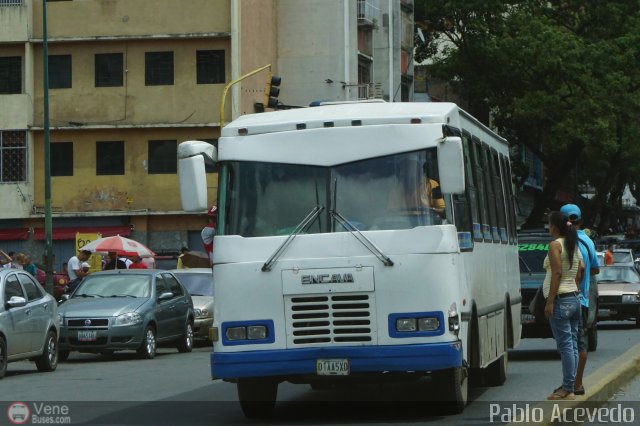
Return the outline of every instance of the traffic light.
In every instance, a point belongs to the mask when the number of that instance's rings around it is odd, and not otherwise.
[[[281,77],[275,76],[270,75],[266,86],[265,93],[265,106],[269,108],[277,108],[278,104],[278,98],[280,90],[279,88],[281,81]]]

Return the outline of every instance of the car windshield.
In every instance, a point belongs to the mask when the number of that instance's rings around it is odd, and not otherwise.
[[[213,280],[211,274],[197,273],[175,273],[178,279],[192,296],[213,296]]]
[[[630,263],[634,261],[632,254],[628,251],[623,251],[619,252],[615,251],[613,253],[613,257],[614,263]]]
[[[527,243],[519,243],[520,273],[544,273],[546,272],[543,266],[543,262],[548,252],[548,242],[531,242]]]
[[[344,232],[344,228],[336,223],[330,212],[334,209],[359,230],[401,229],[441,224],[450,213],[449,199],[440,194],[438,179],[436,148],[379,157],[331,167],[259,162],[229,162],[228,221],[225,230],[226,234],[254,237],[290,234],[315,206],[323,206],[324,210],[308,226],[305,233]]]
[[[85,297],[125,297],[146,298],[150,297],[151,287],[150,285],[151,277],[147,275],[108,274],[110,275],[90,275],[85,279],[74,293],[72,298]]]
[[[602,267],[597,275],[598,283],[616,282],[635,283],[640,283],[640,277],[634,269],[630,267]]]

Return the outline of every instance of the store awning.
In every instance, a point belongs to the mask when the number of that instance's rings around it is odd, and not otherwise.
[[[26,240],[28,237],[28,232],[29,234],[28,228],[12,228],[8,229],[0,229],[0,240],[4,241],[11,240]]]
[[[125,226],[103,226],[58,228],[54,228],[52,234],[52,240],[74,240],[77,233],[100,233],[103,237],[119,235],[124,236],[129,236],[131,233],[131,227],[127,225]],[[45,228],[35,228],[33,238],[35,240],[45,240]]]

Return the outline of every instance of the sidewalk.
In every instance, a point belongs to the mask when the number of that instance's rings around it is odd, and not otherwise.
[[[558,416],[574,418],[573,412],[580,413],[579,418],[583,418],[582,414],[608,403],[609,399],[621,388],[635,379],[640,372],[640,344],[637,344],[618,357],[599,368],[584,379],[584,384],[586,391],[586,395],[576,397],[576,401],[543,401],[532,407],[528,407],[523,418],[515,419],[508,425],[549,425],[563,423]],[[533,413],[543,413],[542,421],[533,420]]]

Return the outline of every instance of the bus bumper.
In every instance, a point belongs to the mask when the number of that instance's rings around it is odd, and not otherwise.
[[[229,379],[272,376],[284,376],[316,374],[316,360],[321,359],[348,359],[350,363],[350,373],[411,372],[425,372],[463,366],[462,343],[454,342],[427,344],[387,346],[371,346],[292,349],[221,353],[215,352],[211,354],[211,370],[212,378]]]

